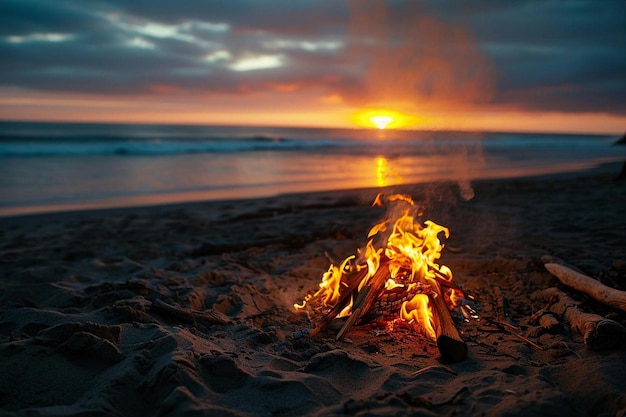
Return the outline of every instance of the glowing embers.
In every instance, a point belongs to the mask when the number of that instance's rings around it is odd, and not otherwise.
[[[379,195],[374,203],[388,206],[389,218],[372,227],[368,235],[369,240],[365,248],[344,260],[339,266],[331,265],[328,271],[323,275],[317,291],[306,296],[302,304],[293,306],[298,310],[306,310],[314,325],[308,332],[313,335],[325,329],[330,322],[339,317],[348,316],[337,335],[337,339],[342,339],[352,326],[372,321],[400,322],[432,340],[436,340],[443,359],[449,363],[466,359],[467,348],[451,320],[450,309],[456,307],[456,301],[466,299],[463,291],[452,283],[452,272],[447,266],[437,264],[444,246],[440,239],[449,237],[448,229],[429,220],[419,222],[421,215],[410,197],[402,195],[394,195],[384,198]]]

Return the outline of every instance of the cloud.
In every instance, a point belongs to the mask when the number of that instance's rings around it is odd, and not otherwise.
[[[347,10],[342,3],[331,0],[299,0],[295,1],[277,0],[260,1],[256,0],[216,1],[208,2],[204,0],[187,0],[183,2],[172,2],[168,0],[137,0],[130,2],[123,0],[108,0],[106,4],[122,13],[133,16],[140,16],[147,19],[168,23],[177,23],[193,18],[203,21],[220,22],[227,22],[237,31],[241,33],[255,33],[260,31],[276,34],[308,36],[317,36],[343,32],[343,28],[347,15]]]
[[[2,0],[0,4],[0,37],[27,35],[33,33],[73,33],[86,30],[92,30],[99,25],[99,18],[93,16],[89,8],[73,6],[71,3],[39,0]]]
[[[418,2],[363,0],[346,4],[332,0],[268,1],[245,0],[224,2],[145,0],[103,0],[88,3],[77,0],[2,0],[0,10],[0,88],[107,95],[228,94],[290,94],[307,89],[353,106],[395,105],[414,111],[491,105],[533,111],[584,112],[597,111],[626,115],[626,54],[622,53],[626,38],[626,3],[619,0],[534,1],[530,0],[425,0]]]
[[[68,34],[56,33],[31,33],[26,35],[11,35],[6,37],[6,40],[10,43],[16,43],[39,42],[61,42],[66,41],[73,38],[73,35]]]
[[[481,43],[481,48],[486,51],[497,70],[496,85],[492,102],[526,110],[580,112],[592,111],[626,115],[626,104],[622,98],[626,96],[626,55],[623,51],[626,40],[626,3],[619,1],[596,2],[592,1],[545,1],[539,2],[526,0],[517,2],[501,2],[508,7],[483,8],[479,12],[466,14],[465,19],[469,27]]]
[[[230,65],[230,68],[237,72],[254,71],[264,69],[274,68],[283,66],[283,57],[280,55],[250,55],[242,57],[242,58]]]

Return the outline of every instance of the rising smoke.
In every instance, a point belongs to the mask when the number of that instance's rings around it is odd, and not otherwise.
[[[458,23],[444,21],[434,16],[428,16],[420,11],[419,2],[395,2],[380,0],[350,0],[351,18],[347,38],[347,55],[360,72],[359,88],[343,92],[349,104],[374,107],[394,107],[398,110],[411,113],[437,111],[459,111],[490,99],[492,88],[492,79],[489,61],[479,48],[470,32]]]
[[[417,116],[432,113],[443,115],[442,129],[454,129],[454,122],[445,123],[445,113],[452,115],[451,120],[457,120],[462,112],[490,100],[492,89],[492,74],[488,59],[480,50],[470,31],[457,22],[449,22],[422,12],[419,1],[349,0],[351,17],[347,37],[347,57],[359,75],[339,93],[347,103],[357,107],[386,108]],[[474,141],[472,145],[443,149],[433,142],[435,153],[445,154],[453,160],[447,173],[450,179],[458,182],[462,199],[472,199],[474,195],[470,182],[474,169],[483,162],[482,150]]]

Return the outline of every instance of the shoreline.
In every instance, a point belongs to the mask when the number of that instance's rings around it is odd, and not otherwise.
[[[12,208],[0,208],[0,224],[6,220],[40,216],[57,215],[63,214],[85,216],[88,212],[96,215],[119,211],[152,210],[159,210],[159,208],[177,208],[189,205],[196,205],[216,203],[245,203],[245,201],[278,199],[284,197],[303,195],[342,194],[351,195],[363,192],[369,195],[375,190],[383,191],[387,189],[409,189],[416,186],[438,183],[453,183],[457,181],[446,179],[442,180],[374,187],[360,188],[323,189],[301,192],[272,193],[268,195],[250,196],[240,195],[240,191],[235,191],[236,198],[229,198],[227,192],[226,197],[206,198],[207,192],[192,193],[193,198],[182,199],[175,194],[169,197],[165,196],[137,196],[130,199],[134,204],[130,203],[122,204],[113,202],[103,203],[88,203],[56,204],[45,206],[28,206]],[[609,174],[613,170],[616,178],[620,173],[619,162],[608,162],[597,164],[580,164],[573,168],[551,172],[532,173],[527,175],[489,176],[469,180],[469,185],[487,181],[511,181],[544,177],[553,178],[591,174],[596,172]]]
[[[541,264],[542,255],[555,255],[614,288],[626,290],[626,183],[615,181],[620,168],[618,162],[584,171],[510,179],[473,181],[474,199],[462,200],[457,183],[446,182],[397,186],[393,190],[408,193],[425,206],[425,217],[451,229],[441,261],[453,271],[455,282],[476,297],[481,320],[454,323],[469,347],[468,359],[455,365],[442,364],[435,344],[410,331],[369,325],[352,328],[343,342],[330,330],[313,337],[294,337],[294,333],[311,325],[305,315],[294,313],[292,304],[316,288],[331,259],[340,261],[367,243],[367,232],[385,213],[371,204],[379,188],[284,195],[258,199],[220,201],[0,218],[0,374],[0,402],[4,416],[209,415],[238,416],[267,415],[466,415],[553,416],[622,415],[626,410],[623,377],[626,372],[626,346],[604,351],[588,350],[578,332],[567,327],[562,333],[541,333],[530,317],[546,305],[533,297],[534,292],[559,285]],[[581,308],[626,324],[626,315],[569,291]],[[496,324],[503,319],[497,305],[505,299],[518,332],[540,346],[535,348]],[[205,312],[188,317],[159,309],[157,300],[186,311]]]

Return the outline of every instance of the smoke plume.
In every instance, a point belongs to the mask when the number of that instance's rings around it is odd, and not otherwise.
[[[427,16],[420,12],[418,2],[387,2],[383,0],[350,0],[351,19],[348,34],[348,58],[363,72],[357,87],[344,92],[344,98],[351,104],[359,106],[391,107],[401,111],[414,112],[438,110],[459,110],[488,100],[491,95],[491,73],[488,60],[478,47],[471,33],[459,24],[441,20],[433,16]]]

